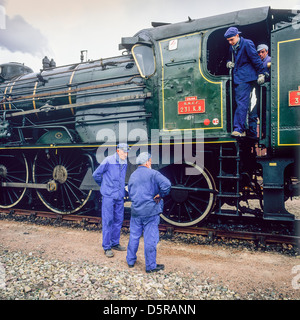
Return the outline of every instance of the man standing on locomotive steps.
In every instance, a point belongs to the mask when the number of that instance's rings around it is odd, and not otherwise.
[[[233,132],[230,134],[234,137],[239,137],[246,136],[246,126],[247,114],[249,109],[252,89],[255,81],[260,85],[265,82],[264,68],[261,60],[252,41],[239,36],[241,32],[235,27],[230,27],[224,35],[230,45],[229,52],[229,58],[226,65],[228,69],[233,69],[233,78],[235,98],[237,107],[234,115]],[[256,137],[257,125],[257,117],[249,117],[249,132],[247,136]]]
[[[129,147],[126,143],[120,143],[117,147],[116,153],[105,158],[94,172],[93,177],[94,179],[100,187],[100,192],[102,196],[102,235],[103,239],[102,244],[106,256],[110,258],[115,255],[111,249],[121,251],[126,251],[126,247],[120,245],[120,233],[124,217],[125,175],[126,177],[127,163],[127,159]]]

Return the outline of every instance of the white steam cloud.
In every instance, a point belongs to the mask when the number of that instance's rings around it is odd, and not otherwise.
[[[24,18],[19,15],[12,17],[12,18],[6,15],[5,18],[5,28],[0,30],[0,48],[6,49],[12,52],[16,52],[29,53],[35,56],[42,56],[49,52],[48,43],[46,38],[38,29],[34,27],[24,20]],[[1,0],[0,3],[1,6]]]

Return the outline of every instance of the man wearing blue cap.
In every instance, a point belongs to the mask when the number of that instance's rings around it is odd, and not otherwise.
[[[102,244],[106,257],[113,257],[114,255],[111,249],[122,251],[126,251],[125,247],[120,245],[120,233],[124,217],[124,207],[125,185],[125,179],[127,167],[127,159],[129,147],[126,143],[120,143],[117,147],[116,153],[110,156],[106,157],[94,172],[93,176],[94,179],[100,187],[100,192],[102,196],[102,234],[103,240]]]
[[[257,52],[263,63],[264,68],[265,72],[269,73],[268,63],[271,63],[271,58],[268,54],[269,49],[267,45],[265,44],[261,44],[257,46]]]
[[[130,232],[130,236],[127,251],[127,255],[126,259],[129,267],[132,268],[137,260],[137,254],[140,238],[144,231],[144,248],[146,271],[147,273],[156,272],[164,269],[164,264],[156,264],[157,245],[159,241],[159,232],[158,227],[160,219],[160,214],[163,209],[163,203],[161,198],[169,194],[171,187],[170,181],[159,172],[151,169],[151,154],[144,152],[137,157],[136,163],[140,166],[131,174],[128,184],[128,188],[129,196],[132,202],[131,209]]]
[[[254,43],[251,40],[245,39],[238,34],[242,33],[235,27],[230,27],[224,35],[230,45],[229,52],[229,58],[227,62],[227,68],[233,69],[233,81],[234,85],[235,99],[237,106],[234,116],[234,121],[233,125],[234,131],[230,134],[234,137],[241,137],[246,135],[246,122],[248,110],[250,105],[251,92],[256,80],[258,84],[263,84],[265,81],[264,69],[263,64],[257,53]],[[249,122],[249,134],[256,136],[257,118],[253,121]]]
[[[265,44],[261,44],[257,46],[257,52],[262,61],[264,68],[265,74],[268,75],[266,81],[270,81],[270,72],[271,58],[268,53],[269,51],[269,47]],[[260,99],[262,99],[263,112],[262,113],[260,121],[262,122],[262,136],[264,135],[266,127],[266,119],[265,121],[266,115],[266,111],[265,106],[266,102],[265,99],[265,95],[260,96],[260,94],[257,94],[257,100],[256,109],[260,104]],[[257,88],[257,92],[259,92],[258,90]]]

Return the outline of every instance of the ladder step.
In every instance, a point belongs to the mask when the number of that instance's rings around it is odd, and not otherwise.
[[[240,194],[232,193],[221,193],[223,194],[218,194],[217,197],[222,198],[240,198],[241,196]]]
[[[214,213],[214,214],[219,215],[234,216],[239,216],[239,214],[238,210],[222,209],[223,208],[219,209],[219,211]]]
[[[222,179],[234,179],[239,180],[240,178],[240,176],[238,175],[230,175],[222,176],[224,175],[221,175],[217,176],[217,178]]]

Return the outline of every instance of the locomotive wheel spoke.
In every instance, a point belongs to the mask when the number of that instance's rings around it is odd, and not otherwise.
[[[47,153],[43,150],[36,155],[33,167],[33,181],[37,183],[46,183],[55,180],[58,190],[51,192],[42,189],[37,191],[38,196],[47,208],[54,212],[62,214],[71,214],[80,210],[88,201],[92,193],[92,190],[81,190],[80,186],[89,167],[88,160],[84,155],[80,154],[76,151],[56,150],[51,150]]]
[[[24,154],[18,155],[6,153],[5,157],[0,156],[0,182],[21,183],[28,183],[29,177],[28,164],[26,158]],[[17,205],[23,198],[26,192],[26,188],[14,187],[3,187],[2,189],[0,185],[0,208],[11,208]]]
[[[200,201],[208,205],[209,201],[201,198],[202,197],[198,197],[191,195],[190,194],[190,199],[197,200],[195,201]]]
[[[191,215],[190,216],[189,208],[188,208],[186,203],[184,203],[184,206],[186,210],[188,216],[191,222],[192,220],[193,222],[193,219]]]
[[[178,206],[178,221],[181,221],[181,210],[182,206]]]
[[[199,223],[206,217],[207,217],[212,210],[215,204],[215,192],[216,188],[214,180],[206,168],[203,169],[191,163],[186,163],[179,165],[175,163],[160,170],[162,174],[169,178],[172,184],[173,188],[168,196],[164,200],[164,210],[161,216],[168,223],[179,226],[190,226]],[[197,170],[198,174],[194,175],[186,174],[186,169],[192,167]]]

